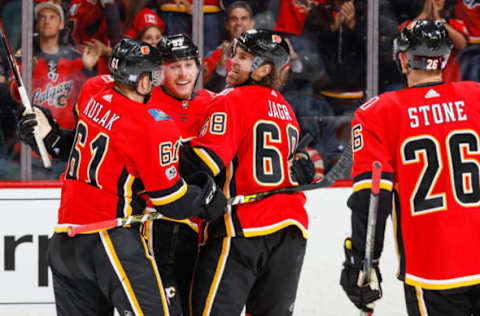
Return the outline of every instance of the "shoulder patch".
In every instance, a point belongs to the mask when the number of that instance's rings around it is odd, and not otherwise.
[[[168,120],[172,120],[170,116],[169,116],[164,112],[158,109],[149,109],[148,112],[152,115],[155,120],[155,121]]]

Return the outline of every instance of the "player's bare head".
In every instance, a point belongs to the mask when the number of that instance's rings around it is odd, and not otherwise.
[[[110,71],[117,85],[124,87],[129,87],[141,95],[146,95],[150,93],[152,84],[156,84],[157,79],[159,75],[161,60],[160,54],[156,48],[144,42],[137,41],[132,39],[125,38],[118,43],[113,49],[108,63]],[[139,83],[144,77],[148,77],[150,84],[150,91],[144,92],[143,89],[139,90]]]
[[[413,71],[418,74],[431,75],[437,75],[441,73],[446,66],[452,47],[452,42],[449,37],[443,22],[423,19],[421,20],[415,20],[403,28],[398,36],[394,41],[394,57],[397,63],[399,69],[403,74],[408,76]]]
[[[163,85],[167,92],[177,98],[184,99],[189,99],[192,94],[200,73],[200,66],[199,51],[197,46],[193,42],[189,36],[185,34],[177,34],[164,37],[159,41],[158,46],[163,61],[164,81]]]
[[[287,44],[283,38],[269,30],[259,29],[252,29],[241,34],[239,38],[233,41],[230,50],[230,55],[231,69],[227,76],[227,83],[233,86],[237,86],[245,83],[250,79],[253,83],[277,89],[282,85],[279,76],[282,69],[288,66],[289,62],[289,49]]]

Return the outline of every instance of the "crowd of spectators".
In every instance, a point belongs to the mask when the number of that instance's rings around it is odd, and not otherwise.
[[[204,26],[204,50],[203,85],[210,90],[218,93],[226,87],[225,76],[229,66],[228,55],[232,41],[245,30],[256,27],[273,29],[287,38],[290,46],[290,65],[284,72],[282,92],[295,110],[303,132],[314,136],[309,149],[318,166],[328,172],[349,140],[349,124],[355,109],[366,100],[366,68],[367,0],[249,0],[245,1],[203,0]],[[76,97],[84,81],[97,74],[108,73],[107,62],[112,46],[126,36],[156,45],[162,36],[180,33],[192,34],[193,0],[35,0],[31,100],[35,104],[49,108],[62,128],[73,128],[75,123],[74,108]],[[392,56],[392,41],[400,29],[416,18],[444,20],[455,49],[449,59],[444,81],[472,80],[480,82],[480,1],[462,0],[379,0],[380,8],[379,51],[379,92],[399,89],[403,85]],[[19,107],[18,94],[3,51],[0,56],[0,179],[16,180],[20,178],[19,167],[20,148],[15,131],[15,123]],[[21,67],[21,0],[2,0],[0,4],[0,14],[11,45]],[[33,156],[34,179],[57,178],[64,168],[61,164],[47,172],[41,168]]]

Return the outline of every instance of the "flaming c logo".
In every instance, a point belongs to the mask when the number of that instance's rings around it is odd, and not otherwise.
[[[143,46],[141,47],[141,51],[144,55],[148,55],[150,52],[150,48],[147,46]]]

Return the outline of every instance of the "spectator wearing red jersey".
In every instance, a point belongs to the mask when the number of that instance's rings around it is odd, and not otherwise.
[[[479,69],[480,61],[480,2],[476,0],[457,0],[457,4],[455,6],[455,16],[458,18],[463,20],[469,32],[469,46],[461,52],[460,59],[460,65],[462,76],[462,80],[480,81],[480,67]]]
[[[135,1],[129,0],[71,0],[68,12],[68,27],[70,34],[68,42],[81,50],[85,44],[91,47],[95,46],[102,50],[102,57],[99,62],[98,69],[98,74],[108,74],[109,70],[107,64],[108,58],[111,53],[111,48],[124,37],[125,30],[129,28],[133,23],[136,13],[145,7],[147,0],[139,0]]]
[[[100,56],[99,50],[89,47],[85,48],[82,54],[75,50],[60,43],[60,32],[64,26],[64,14],[61,7],[51,2],[41,2],[35,8],[36,25],[39,36],[34,39],[32,87],[32,103],[49,109],[62,128],[71,129],[75,128],[74,108],[77,95],[84,81],[94,74],[93,70]],[[8,83],[10,94],[16,101],[20,101],[15,81],[12,75]],[[53,178],[64,169],[60,166],[58,171],[52,173]],[[21,52],[17,51],[17,57],[21,57]]]
[[[253,12],[250,6],[244,1],[235,1],[226,9],[226,17],[224,26],[229,39],[221,43],[208,57],[204,58],[204,72],[203,79],[206,88],[212,91],[219,92],[225,88],[226,84],[225,80],[227,72],[226,59],[227,61],[226,51],[232,40],[240,36],[245,31],[253,28],[255,23],[253,17]]]
[[[461,77],[460,68],[458,62],[458,55],[457,53],[466,47],[469,34],[468,29],[463,21],[459,19],[451,18],[448,19],[448,13],[445,9],[445,4],[446,0],[425,0],[423,9],[416,19],[443,20],[445,23],[445,27],[451,40],[452,40],[454,47],[451,52],[447,65],[442,74],[443,82],[461,81]],[[408,25],[413,21],[407,20],[400,25],[400,30]]]
[[[132,26],[126,33],[126,35],[136,40],[142,41],[148,43],[153,46],[156,46],[162,37],[165,28],[164,23],[156,13],[150,9],[144,8],[137,14],[133,22]]]

